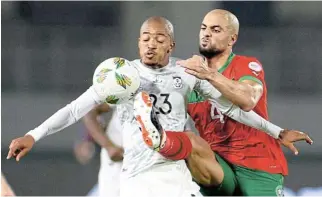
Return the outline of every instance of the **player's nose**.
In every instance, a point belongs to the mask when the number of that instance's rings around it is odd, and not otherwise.
[[[156,42],[152,39],[148,42],[148,48],[151,49],[155,49],[157,46]]]
[[[203,37],[205,37],[206,38],[211,36],[211,32],[209,28],[207,28],[201,33],[203,33]]]

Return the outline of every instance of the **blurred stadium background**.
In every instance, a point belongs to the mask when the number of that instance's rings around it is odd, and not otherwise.
[[[5,2],[1,1],[2,32],[1,43],[2,112],[1,155],[2,170],[18,195],[70,195],[85,195],[96,182],[99,165],[98,154],[88,165],[79,165],[73,154],[74,143],[79,139],[83,127],[82,123],[78,123],[60,133],[46,138],[37,144],[32,152],[19,163],[5,158],[11,139],[22,135],[40,123],[57,110],[81,94],[91,83],[92,74],[96,66],[105,59],[112,56],[121,56],[131,60],[137,57],[137,39],[141,23],[148,17],[154,15],[166,16],[175,26],[175,34],[177,46],[174,56],[186,58],[198,52],[198,35],[200,24],[205,13],[214,8],[222,8],[230,10],[238,16],[241,24],[240,35],[235,52],[241,54],[255,56],[262,62],[265,69],[269,95],[269,111],[271,120],[278,125],[289,128],[294,128],[308,132],[314,139],[314,146],[309,146],[303,143],[298,144],[300,155],[295,157],[285,150],[289,163],[290,175],[286,179],[286,185],[294,195],[313,195],[313,191],[322,193],[322,133],[320,125],[322,120],[322,35],[322,2]]]

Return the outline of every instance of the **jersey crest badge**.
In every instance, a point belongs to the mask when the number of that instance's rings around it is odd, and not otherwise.
[[[174,76],[173,79],[173,84],[174,88],[179,89],[183,87],[182,81],[181,77],[177,76]]]
[[[283,186],[279,185],[280,186],[277,186],[275,191],[277,196],[280,197],[284,197],[285,195],[284,196],[284,191]]]

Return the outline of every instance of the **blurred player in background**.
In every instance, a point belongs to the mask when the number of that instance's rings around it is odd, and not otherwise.
[[[77,140],[74,145],[74,154],[76,159],[80,164],[85,165],[89,163],[93,158],[95,156],[96,148],[95,146],[96,144],[91,137],[88,132],[87,129],[83,129],[81,133],[81,139],[77,139]]]
[[[83,121],[89,133],[93,140],[101,146],[100,161],[100,168],[98,178],[98,188],[99,196],[113,196],[118,197],[120,192],[120,175],[122,166],[123,154],[124,151],[122,147],[122,138],[121,134],[122,126],[118,117],[116,111],[115,107],[107,104],[101,104],[84,116]],[[100,119],[104,120],[106,119],[101,116],[105,113],[109,113],[110,117],[105,120],[106,127],[101,123]]]
[[[131,62],[140,72],[141,84],[139,91],[149,91],[151,97],[143,92],[138,93],[134,102],[130,102],[117,106],[120,111],[119,115],[122,126],[123,145],[125,151],[121,176],[121,196],[132,196],[137,194],[141,196],[163,196],[167,195],[174,196],[200,196],[199,187],[194,183],[184,160],[172,161],[165,158],[189,156],[192,144],[184,133],[187,120],[187,95],[195,88],[213,102],[217,103],[221,112],[239,121],[271,133],[280,132],[282,129],[268,122],[253,111],[247,112],[243,111],[225,98],[207,81],[200,80],[193,76],[186,74],[182,68],[177,66],[174,59],[170,57],[175,45],[172,24],[167,20],[161,17],[151,17],[143,23],[140,31],[139,46],[140,58]],[[104,102],[105,98],[100,98],[92,87],[70,104],[58,111],[37,128],[28,132],[25,136],[12,141],[7,159],[16,156],[17,161],[29,152],[35,142],[45,136],[60,131],[78,120],[91,110]],[[161,142],[157,132],[148,133],[143,124],[147,121],[151,121],[151,116],[154,121],[149,125],[161,126],[153,123],[159,119],[166,131]],[[202,147],[202,153],[207,153],[203,161],[210,164],[203,163],[205,168],[211,169],[217,162],[210,147],[206,146],[206,148]],[[152,105],[151,98],[153,98],[156,111],[152,113]],[[145,143],[154,149],[159,149],[159,153],[146,147]],[[141,115],[142,123],[137,115]],[[208,156],[212,161],[207,160]],[[158,112],[158,116],[154,115]],[[205,145],[208,143],[203,141]]]
[[[216,109],[216,105],[205,100],[195,91],[189,109],[189,113],[195,122],[200,134],[210,145],[212,150],[216,153],[216,157],[222,168],[224,175],[222,182],[214,187],[202,187],[203,194],[208,196],[219,195],[228,195],[275,196],[280,194],[283,188],[284,178],[288,173],[287,162],[280,146],[280,140],[284,139],[288,136],[292,140],[282,143],[297,155],[298,153],[292,142],[297,140],[305,139],[311,144],[311,140],[300,132],[295,132],[285,131],[280,133],[276,139],[258,130],[242,124],[226,116]],[[206,59],[206,62],[203,57],[195,56],[190,59],[179,62],[183,67],[187,68],[186,72],[195,76],[201,79],[206,79],[212,84],[228,99],[245,110],[253,110],[266,119],[268,119],[267,104],[267,92],[263,68],[260,62],[256,58],[238,55],[236,55],[232,52],[232,48],[237,41],[239,29],[239,23],[237,17],[231,13],[225,10],[213,10],[205,16],[201,25],[200,36],[200,44],[199,48],[200,52]],[[202,65],[206,65],[208,69],[201,69]],[[208,72],[214,73],[209,78]]]
[[[3,173],[1,173],[1,194],[0,196],[15,196],[15,194],[11,187],[7,181]]]
[[[80,164],[85,165],[87,164],[94,158],[96,150],[96,144],[91,137],[88,132],[87,129],[83,129],[81,133],[81,139],[79,139],[75,142],[74,147],[74,154],[76,159]],[[99,196],[98,183],[96,183],[90,190],[87,194],[86,196]]]
[[[119,178],[121,171],[123,155],[121,132],[121,125],[116,112],[115,106],[105,104],[101,104],[84,116],[83,121],[86,128],[84,133],[82,133],[82,140],[76,144],[74,149],[76,158],[81,164],[85,164],[89,162],[89,160],[93,158],[95,149],[96,142],[101,147],[100,158],[100,168],[98,178],[98,182],[88,194],[90,196],[112,196],[119,197]],[[107,112],[107,116],[103,116],[106,114]]]

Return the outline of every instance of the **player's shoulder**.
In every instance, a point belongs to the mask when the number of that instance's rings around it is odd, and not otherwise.
[[[140,60],[141,59],[136,59],[128,61],[132,64],[133,64],[137,65],[141,63]]]
[[[177,61],[183,60],[182,59],[175,57],[170,57],[169,59],[169,63],[171,67],[172,70],[178,73],[183,73],[181,74],[185,73],[184,71],[185,69],[181,66],[177,64]]]
[[[256,71],[256,72],[263,71],[263,67],[260,61],[255,57],[251,56],[239,55],[235,55],[234,60],[235,61],[237,66],[240,68],[246,69],[250,69]]]

